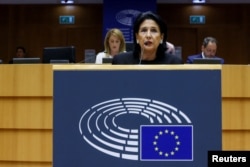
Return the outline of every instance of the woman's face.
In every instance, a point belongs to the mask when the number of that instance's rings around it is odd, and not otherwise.
[[[161,34],[160,29],[158,25],[154,20],[148,20],[150,19],[143,21],[139,28],[139,30],[137,34],[136,35],[137,42],[140,46],[142,51],[156,51],[160,43],[162,43],[163,37],[164,34]]]
[[[119,50],[121,42],[119,38],[117,36],[113,35],[111,35],[108,42],[109,42],[109,46],[111,51],[111,53],[119,53]]]

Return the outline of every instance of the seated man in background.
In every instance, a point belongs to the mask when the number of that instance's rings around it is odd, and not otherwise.
[[[191,64],[193,64],[193,60],[197,58],[214,58],[221,59],[221,64],[224,64],[224,59],[216,56],[217,46],[217,40],[215,38],[211,37],[206,37],[205,39],[204,37],[203,43],[201,47],[201,51],[202,51],[200,54],[188,56],[186,63]]]
[[[19,46],[19,47],[16,48],[16,53],[15,58],[24,58],[26,55],[26,51],[24,47]],[[13,60],[11,59],[9,62],[9,64],[13,64]]]
[[[24,58],[26,54],[26,51],[24,47],[19,46],[19,47],[16,48],[16,57],[19,58]]]

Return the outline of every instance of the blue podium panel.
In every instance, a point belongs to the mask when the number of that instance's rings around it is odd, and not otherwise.
[[[53,167],[60,167],[129,167],[203,167],[207,166],[207,155],[209,150],[221,150],[222,144],[221,134],[222,129],[221,116],[221,72],[219,69],[187,70],[152,70],[148,69],[140,70],[54,70],[54,92],[53,157]]]

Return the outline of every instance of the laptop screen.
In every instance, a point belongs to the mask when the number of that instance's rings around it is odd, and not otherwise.
[[[41,63],[41,61],[39,57],[34,57],[32,58],[13,58],[12,61],[13,59],[13,64],[32,64]]]
[[[106,58],[108,57],[101,59],[103,60],[103,64],[112,64],[112,62],[113,58]]]
[[[194,59],[193,60],[193,64],[222,64],[221,61],[221,59],[217,58],[196,58]]]

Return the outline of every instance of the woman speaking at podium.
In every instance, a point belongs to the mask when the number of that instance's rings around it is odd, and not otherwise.
[[[166,44],[167,40],[167,29],[166,25],[163,20],[159,16],[155,14],[150,11],[139,14],[135,20],[133,30],[134,50],[130,52],[121,53],[117,55],[113,58],[112,64],[183,64],[182,60],[177,56],[166,53],[167,48]]]

